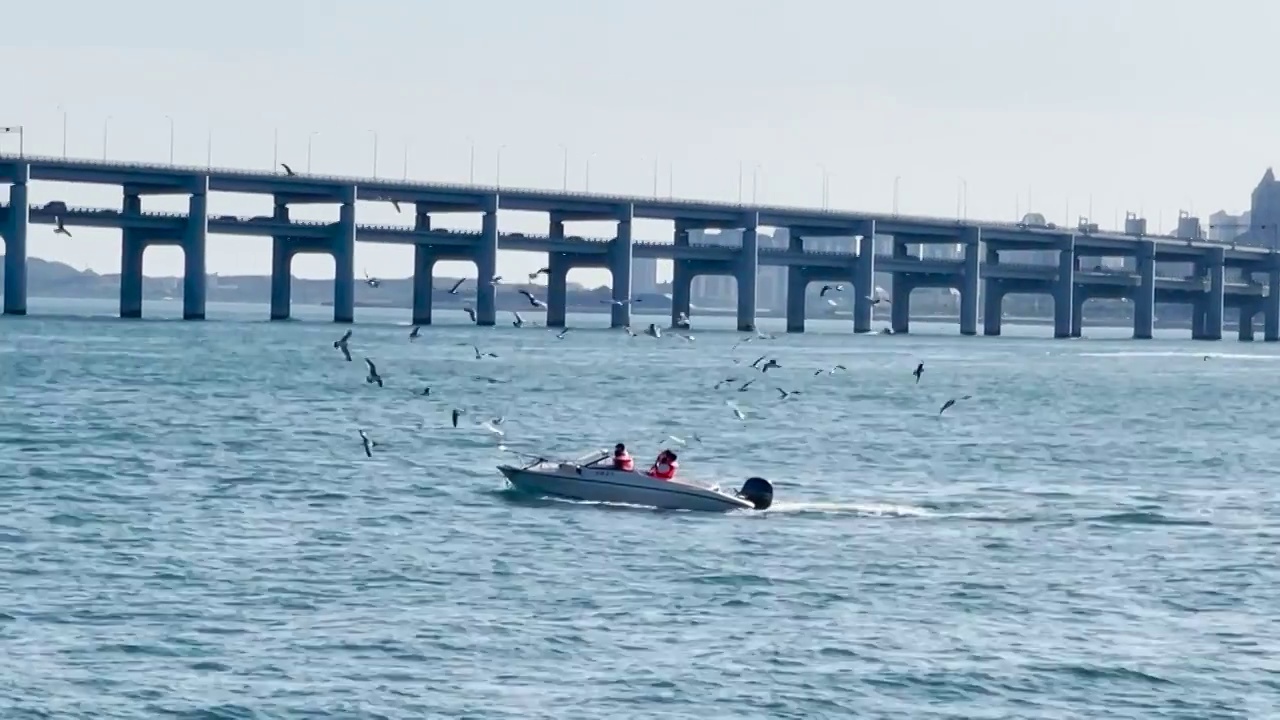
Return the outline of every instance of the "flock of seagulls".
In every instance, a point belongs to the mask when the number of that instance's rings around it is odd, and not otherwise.
[[[747,393],[759,384],[767,385],[770,370],[782,370],[783,364],[766,352],[742,367],[750,376],[744,376],[741,372],[719,379],[713,386],[714,391],[729,387],[737,393]],[[363,357],[367,370],[365,382],[383,389],[385,384],[376,364],[370,357]],[[347,362],[353,362],[350,342],[354,332],[348,329],[333,345]],[[505,417],[497,416],[476,424],[499,437],[504,436]],[[731,352],[751,342],[773,340],[776,336],[757,330],[754,334],[736,342],[731,348]],[[782,387],[780,383],[772,385],[778,401],[787,401],[805,392],[799,389]],[[535,310],[545,308],[546,304],[528,289],[517,289],[517,293],[522,295]],[[365,430],[359,429],[358,433],[366,456],[371,457],[378,443],[369,438]],[[726,399],[725,403],[739,422],[747,420],[747,411],[735,401]],[[848,369],[844,364],[815,369],[811,376],[832,375]],[[477,345],[470,346],[476,361],[500,357],[496,352],[483,350]],[[972,399],[972,395],[964,395],[946,400],[938,411],[939,417],[959,402]],[[455,407],[450,410],[451,427],[457,428],[467,410]],[[651,322],[642,334],[657,339],[663,338],[663,331]],[[844,285],[823,285],[819,297],[843,291]],[[925,369],[924,362],[918,362],[912,373],[916,385],[920,384]],[[513,327],[522,328],[528,325],[519,312],[513,312]],[[468,279],[460,279],[447,291],[457,296]],[[876,288],[876,293],[870,298],[873,304],[887,301],[881,288]],[[421,338],[421,326],[413,326],[408,335],[410,342]],[[673,324],[673,330],[688,328],[687,317],[682,316]],[[681,332],[672,332],[677,338],[693,343],[694,336]],[[475,309],[469,304],[463,308],[474,323],[476,319]],[[566,326],[553,337],[562,341],[571,331]],[[366,274],[366,282],[372,287],[378,287],[380,282]],[[638,300],[603,301],[615,305],[629,304]],[[621,329],[631,337],[640,336],[629,326]],[[531,279],[548,272],[547,267],[529,275]],[[418,395],[431,396],[431,387],[424,387]],[[688,441],[673,436],[668,439],[683,445]],[[501,284],[502,276],[492,278],[495,285]],[[734,358],[732,364],[742,366],[743,360]],[[700,442],[700,438],[695,434],[694,439]],[[491,383],[501,381],[489,379]]]

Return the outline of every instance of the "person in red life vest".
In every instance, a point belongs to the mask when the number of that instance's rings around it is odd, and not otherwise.
[[[613,468],[616,470],[630,472],[634,470],[634,461],[627,451],[624,444],[619,443],[614,447],[613,462]]]
[[[653,466],[648,470],[648,476],[664,480],[674,480],[678,469],[677,457],[675,453],[669,450],[664,450],[658,457]]]

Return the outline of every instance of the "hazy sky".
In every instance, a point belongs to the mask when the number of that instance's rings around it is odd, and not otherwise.
[[[493,183],[500,146],[502,185],[559,188],[567,145],[570,188],[583,188],[589,156],[591,189],[652,195],[657,157],[659,194],[736,201],[744,163],[743,194],[766,202],[819,205],[825,165],[832,207],[890,211],[897,177],[901,212],[954,216],[964,186],[967,216],[1006,219],[1031,207],[1058,222],[1089,212],[1105,227],[1127,210],[1144,211],[1153,226],[1171,228],[1179,211],[1246,210],[1250,190],[1279,153],[1275,124],[1280,98],[1270,87],[1280,4],[1256,0],[1211,3],[1180,0],[967,1],[759,0],[471,0],[465,3],[434,0],[223,0],[206,4],[151,0],[6,2],[0,125],[24,124],[27,153],[62,155],[64,109],[69,155],[101,158],[105,134],[110,158],[167,163],[172,119],[177,163],[220,166],[269,168],[277,128],[280,160],[305,168],[310,137],[315,172],[372,175],[377,130],[379,176],[401,177],[407,153],[410,178],[466,181],[473,139],[476,181]],[[119,268],[118,233],[81,229],[69,240],[42,226],[31,232],[31,254],[109,273]],[[211,273],[265,273],[270,267],[270,240],[214,236],[208,252]],[[117,188],[39,183],[31,200],[119,207]],[[360,245],[356,268],[381,276],[407,275],[409,248]],[[265,214],[270,199],[216,194],[209,203],[212,214]],[[145,258],[148,275],[180,273],[181,250],[156,247]],[[332,276],[330,259],[304,256],[293,267],[301,277]],[[501,218],[503,230],[542,231],[546,218],[514,213]],[[536,256],[503,252],[499,272],[529,271],[543,260]],[[361,205],[363,221],[397,222],[386,205]],[[638,238],[668,239],[669,223],[637,223]],[[185,209],[183,200],[144,199],[145,208]],[[478,228],[478,219],[448,215],[437,224]],[[298,217],[336,218],[336,207],[299,210]],[[445,264],[442,274],[475,274],[472,265]],[[584,225],[569,232],[607,236],[608,227]],[[601,272],[577,271],[574,281],[604,280]],[[14,140],[0,135],[0,147],[13,151]]]

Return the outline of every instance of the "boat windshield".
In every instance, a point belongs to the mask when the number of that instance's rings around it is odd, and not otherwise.
[[[577,459],[574,463],[586,466],[591,466],[611,457],[611,453],[606,450],[596,450]]]

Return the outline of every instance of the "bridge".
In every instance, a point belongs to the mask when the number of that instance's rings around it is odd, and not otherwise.
[[[891,325],[895,332],[909,332],[911,291],[921,287],[954,288],[960,299],[960,333],[977,334],[980,312],[985,335],[1000,335],[1002,298],[1011,293],[1041,293],[1054,297],[1054,337],[1079,336],[1083,304],[1090,298],[1125,298],[1134,305],[1134,338],[1151,338],[1157,302],[1191,305],[1193,338],[1221,339],[1225,308],[1239,311],[1241,339],[1252,339],[1256,315],[1263,315],[1264,340],[1280,341],[1280,255],[1269,249],[1232,247],[1182,238],[1098,231],[1095,225],[1076,228],[757,205],[315,175],[56,158],[0,154],[0,182],[9,184],[8,203],[0,204],[0,232],[5,248],[4,314],[25,315],[27,306],[27,235],[30,224],[117,228],[122,236],[120,316],[142,316],[142,256],[147,246],[170,245],[184,249],[183,317],[203,320],[206,301],[205,250],[209,234],[250,235],[272,238],[271,319],[289,318],[292,258],[301,253],[329,253],[335,260],[334,321],[347,324],[354,319],[354,243],[410,244],[414,249],[412,322],[431,323],[433,268],[441,260],[474,261],[478,271],[475,310],[479,326],[496,323],[496,263],[499,249],[548,253],[547,326],[562,327],[565,320],[568,271],[577,267],[603,267],[612,273],[612,327],[629,326],[633,258],[665,258],[673,260],[672,318],[690,312],[691,281],[698,275],[729,275],[738,280],[737,328],[755,329],[757,273],[761,265],[787,267],[787,330],[804,331],[806,287],[814,282],[844,282],[854,286],[853,331],[871,332],[875,272],[891,273]],[[116,185],[123,191],[120,208],[69,207],[58,201],[35,207],[28,202],[29,185],[38,181]],[[270,216],[244,217],[208,214],[208,196],[212,191],[271,195],[275,208]],[[355,216],[359,200],[411,205],[415,223],[403,226],[361,224]],[[546,234],[503,233],[498,228],[498,210],[540,211],[549,217]],[[631,231],[634,219],[673,220],[675,234],[669,242],[637,240]],[[339,220],[327,223],[290,219],[291,206],[321,203],[339,205]],[[483,216],[479,233],[432,228],[433,218],[451,213],[475,213]],[[730,246],[689,242],[692,229],[741,229],[741,244]],[[177,194],[189,197],[187,213],[143,211],[142,197]],[[566,233],[568,222],[613,221],[617,230],[611,238],[591,238]],[[1133,257],[1132,271],[1081,270],[1081,258]],[[943,260],[913,255],[912,248],[933,244],[962,245],[962,260]],[[760,247],[760,227],[788,228],[791,242],[787,248]],[[1001,253],[1029,250],[1053,253],[1053,265],[1011,262]],[[851,237],[846,253],[806,248],[806,238]],[[1179,278],[1157,276],[1157,262],[1186,262],[1194,271]],[[1226,269],[1238,270],[1228,282]]]

